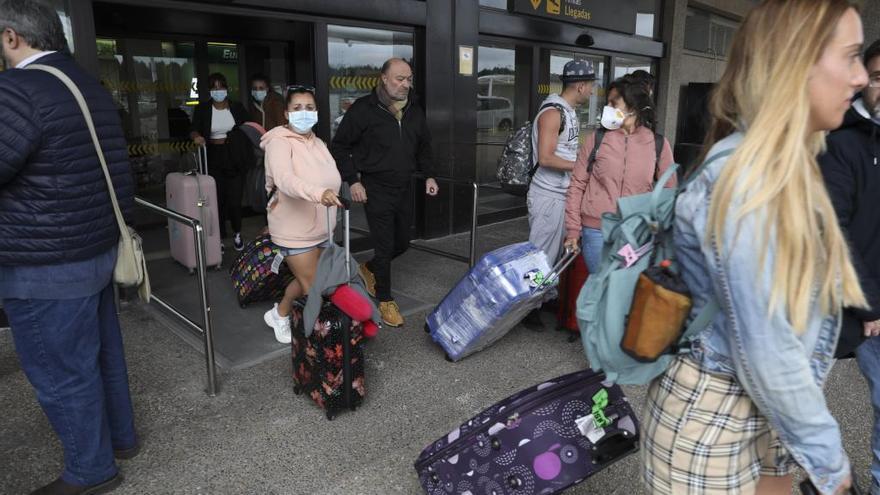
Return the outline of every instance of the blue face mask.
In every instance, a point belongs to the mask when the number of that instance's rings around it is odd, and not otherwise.
[[[219,103],[224,101],[227,97],[227,90],[223,89],[218,90],[211,90],[210,93],[211,97],[215,102]]]
[[[263,102],[265,99],[267,95],[267,90],[253,90],[252,89],[251,94],[255,101],[259,102]]]
[[[294,131],[300,134],[308,134],[317,123],[318,121],[318,115],[317,111],[296,111],[288,113],[289,124]]]

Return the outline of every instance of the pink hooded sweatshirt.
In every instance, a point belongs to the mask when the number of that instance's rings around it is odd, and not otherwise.
[[[327,240],[327,208],[319,203],[325,190],[339,191],[341,180],[335,161],[323,141],[312,134],[305,136],[296,133],[284,126],[279,126],[266,133],[261,140],[261,147],[265,150],[266,187],[270,194],[273,187],[277,187],[278,202],[267,213],[270,234],[273,242],[280,246],[290,248],[302,248],[315,246]],[[331,228],[335,227],[336,213],[333,206],[331,212]]]
[[[638,126],[631,135],[621,129],[606,132],[596,156],[591,178],[587,173],[587,163],[595,142],[595,132],[586,138],[580,149],[572,174],[566,201],[566,238],[580,238],[583,227],[601,229],[601,218],[604,213],[616,211],[618,198],[649,192],[653,189],[656,157],[654,134],[649,128]],[[673,162],[673,155],[669,142],[665,138],[657,167],[657,180]],[[666,187],[675,187],[677,178],[673,177]]]

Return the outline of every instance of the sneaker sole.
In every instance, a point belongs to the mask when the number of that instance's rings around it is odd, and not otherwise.
[[[276,341],[282,344],[290,344],[292,339],[291,340],[287,340],[280,338],[277,331],[273,325],[270,320],[271,317],[269,313],[264,313],[264,321],[273,331]]]
[[[120,473],[110,479],[98,485],[91,487],[83,492],[82,495],[96,495],[103,494],[109,492],[113,490],[121,485],[123,481],[123,477],[121,473]]]

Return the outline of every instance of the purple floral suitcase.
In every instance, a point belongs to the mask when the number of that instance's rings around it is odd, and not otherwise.
[[[492,406],[424,449],[415,464],[422,487],[428,495],[519,495],[556,494],[582,481],[616,461],[638,450],[639,436],[638,421],[626,397],[617,385],[603,385],[604,374],[585,370],[557,378],[522,391]]]

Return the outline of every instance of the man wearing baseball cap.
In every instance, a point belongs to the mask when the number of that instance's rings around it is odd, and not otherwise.
[[[580,124],[575,108],[589,102],[596,76],[592,62],[585,60],[573,60],[565,64],[561,78],[563,86],[560,94],[551,94],[544,100],[534,121],[532,135],[533,165],[538,165],[530,185],[527,197],[530,230],[529,241],[545,252],[551,265],[556,262],[562,251],[565,234],[565,201],[571,173],[578,153]],[[542,327],[539,308],[527,316],[524,323],[530,329],[540,331]],[[555,291],[549,291],[547,300],[556,298]]]

